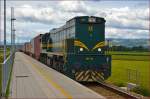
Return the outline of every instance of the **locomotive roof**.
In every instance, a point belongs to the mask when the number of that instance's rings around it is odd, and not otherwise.
[[[66,23],[74,19],[83,18],[89,17],[98,18],[104,20],[105,20],[105,19],[101,17],[91,16],[77,16],[75,17],[74,17],[67,21]]]
[[[66,21],[66,24],[57,28],[54,28],[50,30],[50,33],[52,33],[56,31],[59,31],[59,29],[65,28],[67,24],[68,23],[73,20],[76,19],[83,18],[87,18],[87,17],[91,18],[89,17],[96,18],[100,19],[104,21],[105,21],[105,19],[101,17],[91,16],[77,16],[70,19],[71,20]]]

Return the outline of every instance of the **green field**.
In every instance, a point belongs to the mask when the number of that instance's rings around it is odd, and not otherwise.
[[[2,57],[3,54],[1,48],[0,51],[0,62],[1,63],[2,63],[3,59],[3,55]],[[2,65],[0,64],[0,94],[1,92],[1,86],[2,88],[1,84],[2,86],[1,81],[1,71],[2,73],[1,69],[2,71],[1,66]]]
[[[150,52],[111,52],[107,53],[112,55],[112,59],[115,60],[127,60],[132,61],[130,60],[137,61],[149,61],[150,59]]]
[[[2,63],[3,59],[3,51],[4,50],[0,49],[0,63]]]
[[[139,85],[141,85],[139,86],[148,93],[145,94],[144,92],[144,95],[150,95],[150,84],[149,86],[150,82],[150,60],[149,62],[150,57],[148,52],[121,52],[123,53],[119,52],[111,52],[112,56],[112,73],[111,77],[106,81],[114,84],[115,84],[119,86],[123,86],[127,84],[127,82],[130,82],[135,83]],[[117,54],[128,54],[126,55],[115,55]],[[132,55],[136,55],[137,56],[132,56]]]
[[[0,49],[0,63],[4,62],[3,61],[3,49]],[[7,52],[6,53],[7,57],[8,57],[10,53],[10,49],[8,48],[7,47]]]
[[[129,51],[124,52],[120,51],[110,51],[112,52],[108,52],[113,55],[116,54],[121,54],[134,55],[150,55],[150,52],[141,52],[131,51],[133,52]]]

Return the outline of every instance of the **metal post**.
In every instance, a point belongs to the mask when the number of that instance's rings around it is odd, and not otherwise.
[[[2,29],[1,24],[1,0],[0,1],[0,49],[1,47],[1,42],[2,44],[1,39],[1,32],[2,34],[1,27]]]
[[[12,17],[13,9],[11,6],[11,56],[13,52],[13,23],[12,25],[13,21],[12,23],[13,20],[12,19],[13,15]]]
[[[110,50],[110,41],[108,39],[108,41],[107,44],[108,42],[107,48],[108,54]]]
[[[15,35],[14,22],[16,19],[14,17],[14,9],[15,8],[11,7],[11,41],[12,47],[11,45],[12,51],[12,55],[14,53],[15,49]]]
[[[6,0],[4,0],[4,62],[6,59]]]
[[[15,32],[16,30],[14,28],[13,33],[13,51],[17,50],[16,49],[16,45],[15,43],[16,37]]]

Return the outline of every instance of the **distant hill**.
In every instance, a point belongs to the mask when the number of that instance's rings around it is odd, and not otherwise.
[[[150,39],[118,39],[110,38],[106,38],[106,40],[109,40],[113,46],[117,45],[115,46],[123,45],[121,46],[131,47],[142,46],[146,48],[150,48]]]
[[[142,46],[146,48],[150,48],[150,39],[118,39],[110,38],[106,38],[106,40],[109,40],[113,46],[117,45],[115,46],[123,45],[121,46],[131,47]],[[17,43],[19,44],[15,44],[18,45],[23,45],[23,43]],[[0,42],[0,45],[4,43],[2,42]],[[10,45],[10,43],[7,43],[7,45]]]

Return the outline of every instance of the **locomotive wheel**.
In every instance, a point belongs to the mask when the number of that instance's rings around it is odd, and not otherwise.
[[[53,65],[53,60],[54,59],[50,58],[50,67],[54,66]]]

